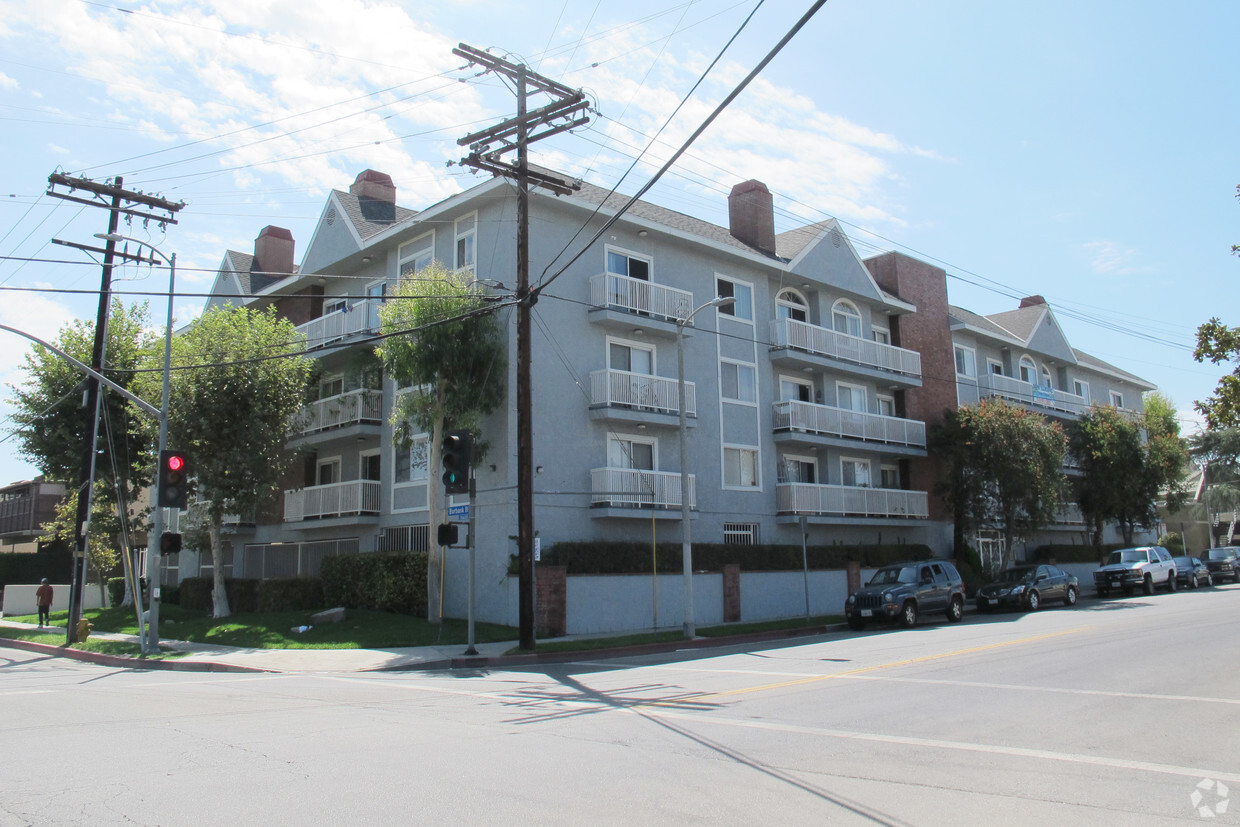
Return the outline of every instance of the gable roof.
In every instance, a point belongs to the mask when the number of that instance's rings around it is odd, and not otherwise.
[[[331,194],[344,212],[344,216],[355,229],[359,237],[364,240],[380,233],[394,226],[405,222],[417,215],[418,211],[392,204],[385,201],[357,196],[348,192],[333,189]]]

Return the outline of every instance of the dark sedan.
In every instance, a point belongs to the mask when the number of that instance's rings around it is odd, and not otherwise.
[[[1240,583],[1240,550],[1235,547],[1221,547],[1210,549],[1202,555],[1202,560],[1207,566],[1217,582],[1224,580],[1230,580],[1234,583]]]
[[[1178,585],[1190,589],[1195,589],[1203,585],[1208,586],[1214,586],[1213,575],[1207,565],[1198,558],[1183,556],[1173,558],[1176,568]]]
[[[1075,606],[1079,595],[1079,584],[1077,578],[1055,565],[1043,564],[1014,567],[1002,572],[995,581],[981,588],[977,593],[976,604],[980,611],[987,612],[1000,608],[1036,611],[1047,601],[1061,601],[1068,606]]]

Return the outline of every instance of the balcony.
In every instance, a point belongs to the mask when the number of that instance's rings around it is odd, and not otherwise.
[[[590,278],[590,291],[591,321],[602,323],[614,328],[631,330],[635,327],[675,335],[677,320],[685,317],[694,307],[692,293],[648,281],[603,273]],[[687,326],[694,326],[691,320]]]
[[[901,449],[916,449],[911,452],[922,456],[926,447],[926,425],[919,421],[843,409],[800,401],[779,401],[773,405],[773,428],[776,433],[786,435],[782,441],[812,444],[831,444],[831,440],[861,441]]]
[[[991,373],[979,385],[979,396],[990,396],[1004,399],[1039,408],[1049,412],[1077,417],[1089,409],[1089,402],[1082,396],[1020,380],[1015,378]]]
[[[591,372],[591,405],[593,417],[659,424],[677,424],[679,419],[679,402],[678,383],[675,379],[609,369]],[[696,418],[696,398],[694,382],[685,382],[686,416]],[[675,417],[674,421],[668,419],[668,415]],[[664,415],[654,417],[649,414]]]
[[[36,532],[39,528],[35,521],[35,500],[33,496],[24,496],[0,501],[0,536],[19,535],[24,535]]]
[[[780,319],[772,322],[770,327],[771,357],[773,361],[804,365],[818,364],[835,369],[842,367],[857,374],[906,386],[916,387],[921,385],[921,362],[919,353],[791,319]]]
[[[358,389],[310,403],[302,408],[296,427],[291,437],[299,438],[356,425],[382,425],[383,392],[379,390]]]
[[[308,349],[312,350],[334,344],[353,336],[376,333],[379,329],[378,309],[381,303],[374,299],[361,299],[344,309],[331,312],[298,326],[295,330],[305,336]]]
[[[380,482],[367,480],[355,480],[344,482],[285,491],[284,522],[291,522],[357,515],[378,515],[380,511]]]
[[[778,514],[783,515],[917,519],[928,519],[928,498],[926,492],[905,490],[801,483],[781,483],[776,486]]]
[[[592,507],[606,506],[634,508],[679,510],[681,506],[681,477],[680,473],[614,468],[600,468],[591,470]],[[695,475],[689,474],[690,508],[696,507]]]

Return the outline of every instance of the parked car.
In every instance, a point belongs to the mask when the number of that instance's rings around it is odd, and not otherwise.
[[[1240,548],[1234,547],[1221,547],[1210,549],[1202,555],[1202,559],[1214,577],[1216,582],[1229,578],[1233,583],[1240,583]]]
[[[963,578],[950,562],[939,560],[899,562],[879,569],[866,586],[848,597],[845,604],[845,613],[849,626],[855,630],[861,630],[870,622],[898,620],[903,627],[913,627],[922,614],[944,614],[950,622],[959,622],[963,616],[965,597]]]
[[[1152,594],[1156,587],[1165,587],[1170,591],[1176,591],[1176,568],[1168,551],[1164,548],[1156,546],[1118,550],[1111,552],[1105,564],[1094,572],[1095,585],[1100,596],[1105,596],[1113,589],[1120,589],[1126,594],[1130,594],[1134,588],[1141,587],[1146,595]]]
[[[1078,578],[1055,565],[1043,564],[1019,566],[1003,571],[995,581],[981,588],[976,597],[977,608],[983,612],[989,612],[997,608],[1005,608],[1036,611],[1047,601],[1061,601],[1068,606],[1075,606],[1079,593]]]
[[[1177,585],[1190,589],[1195,589],[1202,585],[1213,586],[1214,582],[1213,576],[1206,564],[1197,558],[1186,556],[1172,558],[1176,568]]]

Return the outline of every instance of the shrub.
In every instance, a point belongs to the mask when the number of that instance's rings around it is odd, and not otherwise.
[[[125,586],[125,578],[121,577],[114,577],[107,580],[107,592],[110,606],[115,607],[121,605],[124,598]]]
[[[225,587],[232,613],[245,613],[316,609],[324,606],[322,581],[315,578],[294,578],[265,580],[225,578]],[[179,588],[164,587],[161,593],[164,597],[163,602],[176,602],[186,609],[208,612],[213,611],[212,578],[194,577],[182,579]]]
[[[323,561],[321,576],[325,605],[389,611],[416,616],[427,616],[427,553],[419,551],[390,553],[371,553],[330,557]]]
[[[682,573],[682,547],[679,542],[657,544],[653,553],[650,544],[609,542],[581,542],[571,541],[556,544],[542,554],[542,564],[565,566],[569,574],[650,574],[656,564],[659,573]],[[694,570],[720,572],[726,564],[737,564],[745,571],[800,571],[803,566],[802,548],[798,545],[747,545],[702,543],[693,545]],[[862,567],[875,568],[897,561],[926,559],[932,556],[929,547],[921,544],[855,545],[809,546],[804,554],[810,569],[844,569],[849,562],[858,562]]]
[[[1183,556],[1185,552],[1184,549],[1184,542],[1182,537],[1177,531],[1164,534],[1158,538],[1157,544],[1167,549],[1172,556]]]

